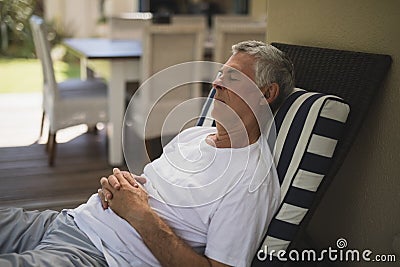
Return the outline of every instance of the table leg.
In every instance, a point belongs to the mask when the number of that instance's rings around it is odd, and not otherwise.
[[[111,64],[111,69],[110,67],[111,74],[109,82],[108,101],[109,120],[108,127],[108,144],[109,148],[108,159],[110,165],[119,166],[123,164],[122,139],[122,126],[125,109],[125,81],[123,73],[124,73],[124,65],[123,61],[117,60],[113,60],[109,63]]]
[[[93,79],[95,77],[94,72],[93,70],[89,68],[88,61],[88,59],[83,57],[80,60],[80,76],[82,80],[91,79]]]
[[[80,60],[80,77],[82,80],[86,80],[88,77],[87,69],[88,67],[88,62],[87,58],[83,57],[81,57]]]

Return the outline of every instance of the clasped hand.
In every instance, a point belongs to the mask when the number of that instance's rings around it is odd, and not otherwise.
[[[111,208],[114,212],[127,221],[132,224],[143,221],[146,212],[151,209],[148,203],[148,194],[142,185],[147,181],[144,177],[137,176],[125,171],[121,171],[117,168],[113,168],[113,175],[108,176],[108,178],[104,177],[100,179],[101,186],[102,188],[97,191],[101,201],[103,209]]]

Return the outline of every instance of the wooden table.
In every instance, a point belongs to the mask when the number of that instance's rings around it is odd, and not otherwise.
[[[123,164],[124,159],[122,149],[122,126],[125,109],[125,85],[126,81],[137,81],[140,77],[140,58],[142,54],[142,49],[141,42],[136,40],[116,40],[97,38],[92,38],[76,39],[64,39],[64,45],[73,53],[80,57],[81,63],[81,78],[85,80],[88,76],[87,71],[89,67],[93,69],[108,80],[109,89],[108,94],[108,108],[109,122],[107,126],[109,152],[108,150],[108,160],[110,165],[118,166]]]

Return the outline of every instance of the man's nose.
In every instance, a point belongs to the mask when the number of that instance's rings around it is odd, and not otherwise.
[[[222,89],[223,85],[222,86],[222,81],[221,76],[222,76],[218,71],[218,73],[213,82],[212,81],[212,86],[216,89]]]
[[[213,88],[214,88],[218,90],[223,90],[224,88],[221,84],[213,82],[213,84],[212,82]]]
[[[223,84],[222,80],[220,76],[217,76],[213,82],[212,85],[215,89],[223,90],[225,88]]]

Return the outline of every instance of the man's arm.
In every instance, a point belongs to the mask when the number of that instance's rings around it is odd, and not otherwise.
[[[102,188],[109,191],[112,195],[112,199],[108,199],[108,205],[116,213],[134,227],[141,236],[146,245],[163,266],[208,266],[217,267],[226,265],[198,254],[172,231],[172,230],[158,215],[149,205],[147,192],[139,185],[135,187],[126,180],[123,175],[118,169],[114,169],[114,174],[108,177],[109,179],[103,177],[101,180]],[[111,181],[113,185],[108,182]]]

